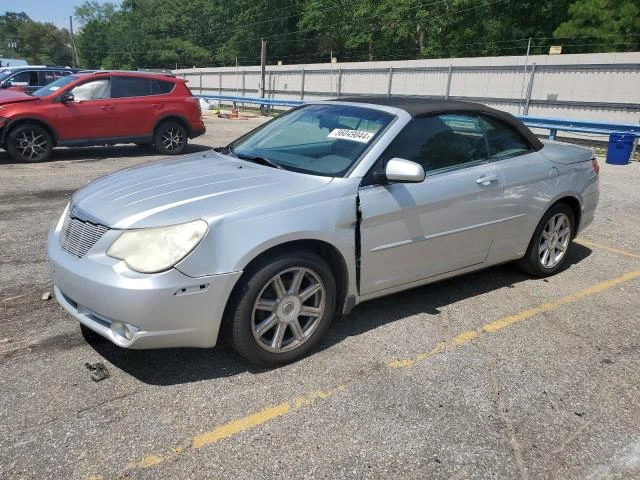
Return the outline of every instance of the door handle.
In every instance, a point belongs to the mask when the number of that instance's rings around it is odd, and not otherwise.
[[[476,183],[479,185],[487,186],[494,182],[498,182],[498,177],[495,175],[492,174],[488,175],[484,175],[476,180]]]
[[[155,108],[163,108],[164,106],[164,104],[152,104],[152,107]]]
[[[104,105],[106,106],[101,106],[100,109],[105,110],[113,110],[113,107],[110,105]]]

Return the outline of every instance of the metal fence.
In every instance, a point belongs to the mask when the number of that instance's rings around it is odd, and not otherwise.
[[[407,95],[431,98],[445,98],[477,101],[512,113],[550,117],[567,117],[586,120],[603,120],[614,122],[638,123],[640,117],[640,52],[623,54],[605,54],[519,57],[488,57],[484,58],[394,62],[370,62],[339,64],[268,66],[265,81],[265,91],[268,98],[315,100],[339,97],[371,95]],[[188,80],[193,93],[225,95],[260,96],[260,67],[224,67],[180,70],[174,72]]]

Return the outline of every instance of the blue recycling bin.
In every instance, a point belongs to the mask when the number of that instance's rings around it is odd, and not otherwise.
[[[629,163],[633,148],[635,137],[633,135],[618,133],[614,133],[610,135],[609,140],[606,159],[606,163],[616,165],[626,165]]]

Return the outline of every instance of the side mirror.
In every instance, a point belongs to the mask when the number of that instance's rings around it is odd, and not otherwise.
[[[9,80],[7,80],[0,86],[1,88],[6,89],[12,87],[12,82]]]
[[[64,92],[60,97],[60,102],[65,103],[69,103],[74,101],[74,96],[73,94],[69,92]]]
[[[420,164],[405,159],[397,158],[393,158],[386,163],[385,174],[387,181],[393,182],[412,183],[420,183],[424,181],[425,177],[425,173],[423,168]]]

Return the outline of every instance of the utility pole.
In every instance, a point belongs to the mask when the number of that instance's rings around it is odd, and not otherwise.
[[[238,58],[236,55],[235,59],[235,63],[236,89],[236,94],[238,97],[239,93],[238,72]]]
[[[332,71],[333,63],[333,53],[331,49],[330,51],[330,96],[333,96],[333,69]]]
[[[524,96],[523,98],[524,91],[524,87],[525,83],[528,60],[530,53],[531,41],[531,37],[529,37],[527,49],[524,66],[521,90],[521,101],[519,105],[518,111],[519,115],[522,107],[524,103]]]
[[[261,73],[260,94],[261,98],[265,98],[265,80],[266,58],[266,44],[267,42],[263,39],[261,39]]]
[[[265,80],[266,58],[266,42],[262,37],[261,42],[261,57],[260,55],[261,63],[261,71],[260,92],[260,97],[263,98],[265,97]],[[264,104],[260,106],[261,113],[265,116],[267,112]]]
[[[73,17],[69,15],[69,27],[70,35],[72,50],[72,65],[74,68],[79,65],[79,60],[75,44],[75,41],[73,29]]]

